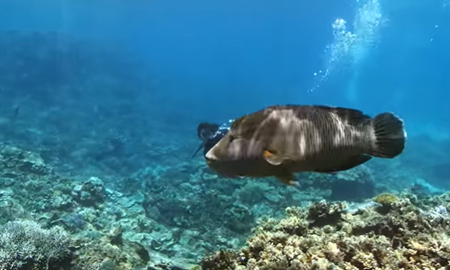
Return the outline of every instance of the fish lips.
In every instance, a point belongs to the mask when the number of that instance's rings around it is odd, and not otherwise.
[[[210,149],[204,156],[206,164],[212,168],[217,168],[215,167],[220,166],[221,163],[223,163],[225,162],[221,160],[216,157]]]
[[[205,158],[207,162],[217,161],[217,159],[216,155],[213,154],[211,150],[213,150],[214,147],[208,151],[205,155]]]

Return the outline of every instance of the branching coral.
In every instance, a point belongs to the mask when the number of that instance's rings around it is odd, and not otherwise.
[[[67,233],[60,227],[54,227],[48,230],[41,228],[40,225],[32,221],[17,221],[10,222],[3,226],[0,233],[0,269],[55,269],[58,265],[61,267],[60,263],[71,258],[71,250],[69,249],[71,241]]]

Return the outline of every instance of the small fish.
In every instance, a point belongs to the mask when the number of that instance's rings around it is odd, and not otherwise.
[[[350,169],[366,162],[373,157],[388,158],[394,158],[403,152],[406,141],[406,134],[403,121],[392,113],[382,113],[372,118],[358,110],[347,108],[320,106],[287,105],[283,106],[271,106],[236,119],[232,124],[228,133],[204,155],[208,166],[219,174],[233,178],[241,176],[256,178],[273,176],[290,185],[298,185],[294,178],[294,173],[306,172],[333,173]]]

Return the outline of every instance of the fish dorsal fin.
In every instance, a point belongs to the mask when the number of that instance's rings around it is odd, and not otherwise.
[[[281,165],[284,159],[281,155],[279,155],[274,151],[269,150],[265,150],[263,153],[264,159],[270,164],[276,166]]]
[[[372,118],[361,111],[359,110],[346,108],[338,107],[325,106],[319,105],[321,106],[316,106],[317,108],[331,112],[335,114],[343,120],[347,122],[352,125],[358,125],[366,122]]]

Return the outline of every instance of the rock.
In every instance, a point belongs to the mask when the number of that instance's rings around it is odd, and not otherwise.
[[[54,199],[52,202],[52,206],[57,209],[61,210],[65,210],[69,209],[73,206],[71,197],[67,196],[69,195],[62,194],[62,195],[54,197]]]
[[[109,232],[108,236],[112,245],[121,246],[123,245],[123,239],[122,237],[123,231],[121,227],[115,227]]]
[[[101,263],[100,268],[100,270],[115,270],[117,266],[116,267],[116,263],[112,260],[108,258],[107,258]]]
[[[106,191],[102,181],[96,177],[91,177],[90,179],[81,185],[75,186],[72,191],[72,195],[76,201],[85,206],[95,207],[104,202],[106,197]]]

